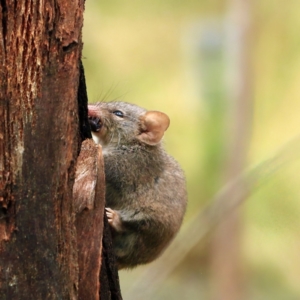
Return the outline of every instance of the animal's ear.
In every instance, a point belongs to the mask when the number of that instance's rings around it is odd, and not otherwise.
[[[158,144],[161,140],[170,123],[170,121],[169,117],[165,114],[161,112],[157,111],[148,111],[141,116],[139,117],[141,126],[140,134],[138,135],[138,139],[143,142],[150,145],[154,145]]]

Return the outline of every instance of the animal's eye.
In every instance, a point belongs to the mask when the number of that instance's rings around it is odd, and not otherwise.
[[[122,112],[118,110],[114,111],[113,110],[113,114],[114,114],[119,117],[121,118],[125,117],[124,116],[123,112]]]

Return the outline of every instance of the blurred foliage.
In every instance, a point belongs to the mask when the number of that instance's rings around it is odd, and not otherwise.
[[[171,125],[165,137],[166,148],[181,164],[186,173],[189,195],[189,204],[186,220],[200,210],[220,188],[222,175],[222,154],[226,145],[226,133],[223,129],[226,124],[227,100],[224,57],[217,53],[215,59],[205,56],[201,39],[207,27],[224,27],[228,9],[226,1],[217,0],[211,1],[179,0],[153,1],[130,0],[126,1],[88,0],[86,4],[85,22],[83,35],[84,45],[83,55],[90,101],[121,99],[151,109],[161,110],[168,113],[171,119]],[[299,133],[300,123],[299,113],[300,109],[300,34],[299,1],[291,0],[284,2],[266,0],[254,1],[253,20],[253,39],[254,105],[252,135],[248,156],[249,166],[268,158],[279,148]],[[300,299],[298,257],[300,220],[299,161],[279,169],[267,183],[249,197],[243,206],[243,229],[242,244],[246,285],[249,299]],[[200,248],[194,249],[163,286],[154,299],[202,299],[208,299],[208,276],[204,254]],[[147,266],[131,271],[122,271],[120,275],[125,300],[126,290]]]

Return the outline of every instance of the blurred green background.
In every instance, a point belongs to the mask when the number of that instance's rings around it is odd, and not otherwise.
[[[183,228],[188,228],[184,235],[195,240],[188,227],[189,221],[201,212],[219,190],[231,177],[226,175],[227,159],[231,152],[231,140],[236,128],[245,126],[247,132],[236,137],[244,140],[245,149],[239,171],[270,158],[299,134],[300,122],[300,32],[300,1],[251,1],[251,12],[246,6],[245,12],[250,21],[250,33],[246,37],[246,59],[249,65],[238,74],[238,80],[230,80],[232,71],[238,69],[240,50],[235,48],[237,29],[242,28],[244,15],[234,8],[244,1],[197,1],[189,0],[183,1],[101,0],[87,0],[83,32],[84,49],[83,56],[90,102],[117,99],[137,104],[148,109],[160,110],[170,115],[171,123],[164,140],[166,149],[178,160],[185,171],[188,185],[189,203]],[[296,157],[273,171],[269,179],[262,182],[259,188],[253,190],[238,210],[238,221],[233,224],[239,235],[231,238],[230,233],[225,238],[238,253],[238,269],[232,279],[241,279],[231,287],[240,291],[235,294],[218,283],[220,267],[212,267],[215,253],[212,233],[184,252],[168,276],[159,282],[152,283],[149,276],[154,267],[148,266],[139,267],[134,270],[120,272],[120,280],[124,299],[300,299],[300,222],[299,161]],[[231,99],[238,85],[247,84],[247,108],[240,107]],[[137,296],[135,283],[142,278],[147,281],[148,289],[144,296]],[[240,108],[246,112],[240,123],[234,122]],[[225,250],[222,260],[231,261]],[[164,260],[158,261],[156,265],[164,265]],[[218,296],[218,289],[223,292],[223,296]],[[222,255],[222,241],[219,247]],[[238,101],[243,104],[243,96]]]

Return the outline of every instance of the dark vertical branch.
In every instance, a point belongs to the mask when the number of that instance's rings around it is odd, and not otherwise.
[[[87,106],[88,104],[88,100],[86,84],[84,70],[84,68],[81,59],[80,61],[80,74],[79,78],[78,97],[79,118],[80,130],[80,137],[81,141],[85,140],[87,138],[92,138],[89,124],[87,116],[88,116],[88,110]]]
[[[100,299],[111,300],[122,300],[122,296],[121,294],[119,280],[118,271],[115,257],[113,252],[112,239],[108,222],[106,216],[104,216],[103,244],[102,260],[102,264],[100,276],[101,287],[100,294]]]

